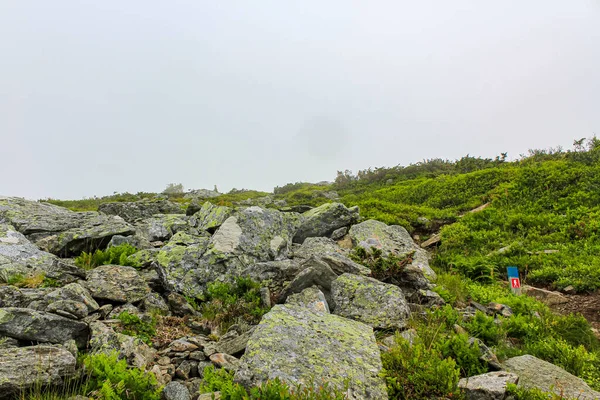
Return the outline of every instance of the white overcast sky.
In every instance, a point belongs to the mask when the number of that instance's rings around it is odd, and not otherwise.
[[[337,170],[400,165],[436,157],[455,159],[467,154],[491,157],[506,151],[512,159],[532,148],[569,147],[574,139],[600,134],[600,1],[529,0],[509,1],[388,1],[314,0],[293,1],[109,0],[0,0],[0,194],[39,198],[78,198],[128,191],[161,191],[169,182],[182,183],[187,188],[251,188],[267,190],[287,182],[333,180]]]

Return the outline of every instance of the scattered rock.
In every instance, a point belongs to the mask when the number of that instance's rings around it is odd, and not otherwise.
[[[131,223],[139,220],[149,218],[156,214],[182,214],[184,213],[182,209],[178,204],[165,200],[151,200],[153,201],[141,200],[143,201],[129,202],[116,202],[100,204],[98,208],[99,212],[110,215],[116,215]]]
[[[527,388],[537,388],[545,392],[553,392],[566,398],[587,399],[600,399],[600,392],[593,391],[582,379],[571,374],[559,367],[530,355],[524,355],[507,359],[503,365],[506,370],[519,376],[518,385]]]
[[[303,290],[301,293],[295,294],[290,295],[286,300],[286,304],[294,305],[306,308],[314,312],[319,313],[329,314],[330,310],[325,296],[316,286],[312,286]]]
[[[359,217],[359,212],[358,207],[347,208],[346,206],[340,203],[327,203],[305,212],[303,215],[303,221],[293,238],[293,242],[302,244],[307,237],[324,237],[329,236],[337,229],[348,226],[356,222]]]
[[[558,292],[552,291],[547,290],[526,285],[522,285],[522,292],[528,296],[533,297],[542,302],[550,306],[567,303],[569,300],[565,296]]]
[[[215,353],[209,357],[212,363],[218,367],[226,369],[230,371],[235,371],[239,368],[240,360],[230,355],[223,353]]]
[[[405,327],[410,313],[408,306],[401,289],[394,285],[384,283],[372,278],[349,274],[344,274],[333,281],[331,289],[334,306],[333,313],[343,317],[363,322],[375,328],[386,329],[392,328],[401,329]]]
[[[215,205],[209,202],[205,202],[194,214],[190,224],[202,230],[213,232],[218,228],[232,215],[234,210],[229,207]]]
[[[117,333],[113,329],[102,322],[90,322],[91,338],[89,343],[91,353],[109,353],[116,351],[119,353],[120,357],[126,359],[128,364],[140,368],[145,368],[155,359],[156,351],[137,338]]]
[[[347,382],[349,399],[388,399],[384,379],[379,375],[382,368],[379,350],[371,327],[361,323],[330,314],[319,314],[302,307],[291,305],[277,305],[265,315],[253,333],[234,380],[248,388],[278,378],[291,385],[306,384],[314,379],[316,373],[327,381],[331,388],[343,390]],[[319,384],[320,380],[316,379],[315,384]]]
[[[431,247],[429,246],[435,245],[441,242],[441,235],[439,234],[434,234],[427,240],[422,243],[421,242],[421,247],[424,248]]]
[[[348,231],[348,227],[344,227],[334,230],[330,236],[331,239],[335,241],[335,240],[339,240],[343,238],[347,233]]]
[[[110,265],[106,265],[95,268],[88,274],[86,286],[94,298],[125,303],[126,302],[134,302],[142,300],[151,291],[147,284],[133,267]]]
[[[80,349],[86,347],[89,333],[88,324],[46,312],[42,312],[24,308],[0,308],[0,335],[8,336],[16,339],[23,340],[46,343],[62,344],[70,339],[74,339]]]
[[[188,390],[186,386],[179,382],[173,381],[167,384],[164,388],[161,395],[163,400],[191,400],[190,392]]]
[[[329,266],[324,262],[314,257],[305,261],[302,265],[303,269],[289,284],[285,289],[278,300],[280,302],[284,302],[289,295],[302,292],[303,290],[312,286],[316,286],[325,294],[326,298],[329,296],[331,289],[331,283],[338,277]]]
[[[516,374],[502,371],[497,371],[467,378],[460,379],[458,387],[464,391],[467,400],[504,400],[506,397],[507,384],[516,384],[519,378]]]
[[[63,383],[65,379],[74,375],[76,367],[76,359],[70,352],[63,348],[57,346],[39,345],[41,346],[19,347],[4,349],[0,349],[0,397],[9,396],[12,394],[17,394],[24,390],[35,387],[40,381],[49,384],[59,385]]]

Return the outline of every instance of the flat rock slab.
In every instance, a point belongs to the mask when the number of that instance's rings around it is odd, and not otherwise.
[[[0,398],[18,393],[23,390],[31,388],[40,382],[54,384],[59,384],[63,383],[65,378],[71,376],[75,373],[76,363],[75,357],[68,351],[61,347],[42,345],[41,346],[19,347],[4,349],[0,349]]]
[[[86,323],[63,317],[50,313],[24,308],[0,308],[0,336],[6,336],[21,340],[25,340],[38,342],[62,344],[71,339],[75,340],[79,348],[85,348],[89,334],[88,326]]]
[[[507,359],[503,365],[506,370],[519,376],[519,386],[527,388],[537,388],[546,392],[552,392],[564,396],[564,398],[589,399],[600,399],[600,393],[593,390],[581,379],[571,374],[559,367],[530,355],[524,355]]]
[[[349,274],[343,274],[332,282],[332,298],[335,306],[333,313],[343,317],[360,321],[375,328],[386,329],[390,328],[401,329],[405,327],[410,313],[408,304],[401,289],[394,285],[384,283],[372,278]]]
[[[265,315],[250,338],[239,368],[235,375],[235,381],[249,387],[277,378],[292,385],[312,385],[317,386],[326,381],[331,388],[343,390],[347,386],[348,399],[387,399],[386,385],[380,374],[382,367],[379,350],[375,340],[372,328],[364,324],[329,314],[319,314],[300,306],[290,305],[278,305]]]
[[[150,288],[144,280],[133,267],[110,265],[106,265],[95,268],[88,274],[86,286],[93,298],[119,302],[136,302],[141,300],[150,292]]]
[[[460,380],[458,385],[464,392],[467,400],[504,400],[506,396],[507,384],[516,384],[519,378],[518,375],[509,372],[501,371],[497,371],[462,379]]]

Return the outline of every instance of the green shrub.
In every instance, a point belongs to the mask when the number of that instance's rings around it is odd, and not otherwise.
[[[100,353],[86,356],[83,361],[86,372],[89,376],[88,382],[86,382],[86,393],[93,393],[93,397],[105,400],[159,400],[161,390],[158,385],[154,374],[146,372],[138,368],[128,367],[125,360],[119,360],[117,353],[109,354]]]
[[[401,256],[398,256],[391,254],[384,256],[382,250],[375,248],[367,250],[357,245],[350,254],[350,258],[359,263],[371,269],[371,274],[374,278],[382,281],[386,281],[390,279],[399,279],[401,273],[405,266],[411,263],[414,252],[411,252]]]
[[[203,317],[207,321],[221,332],[225,332],[229,327],[240,320],[246,323],[255,324],[259,322],[262,317],[269,310],[262,306],[260,292],[260,285],[249,278],[241,277],[236,277],[233,283],[223,282],[212,282],[207,287],[206,301],[199,306]]]
[[[443,357],[439,350],[425,346],[420,340],[415,341],[412,345],[397,334],[395,338],[397,344],[391,348],[389,352],[383,352],[381,356],[383,365],[383,374],[386,380],[389,399],[425,399],[457,396],[459,392],[457,386],[460,374],[459,369],[453,359]]]
[[[565,398],[554,393],[550,393],[544,392],[539,389],[528,389],[518,386],[514,384],[509,384],[507,387],[507,394],[516,400],[560,400]]]
[[[238,384],[233,382],[233,373],[223,369],[217,369],[213,366],[207,366],[204,370],[203,377],[204,377],[199,389],[200,393],[207,393],[220,391],[222,400],[342,400],[347,399],[346,394],[342,391],[329,388],[326,382],[322,386],[315,387],[312,383],[304,386],[298,386],[293,388],[278,379],[267,382],[260,386],[252,388],[248,391]]]
[[[122,333],[128,335],[137,337],[149,345],[152,345],[152,339],[156,334],[156,329],[155,329],[157,321],[155,316],[150,316],[151,321],[144,321],[138,316],[125,311],[116,316],[121,323],[122,329]]]
[[[129,256],[137,252],[138,249],[126,243],[117,246],[111,247],[105,250],[97,250],[93,253],[89,253],[83,252],[82,254],[75,258],[75,264],[80,267],[86,269],[92,269],[102,265],[116,265],[138,267],[140,266],[136,261],[129,258]]]

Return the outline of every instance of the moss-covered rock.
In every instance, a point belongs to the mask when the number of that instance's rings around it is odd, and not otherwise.
[[[134,268],[124,266],[108,265],[104,265],[91,270],[88,275],[85,285],[91,294],[93,298],[98,299],[125,303],[126,302],[134,302],[142,300],[151,290],[145,281]]]
[[[82,252],[106,247],[113,235],[129,236],[135,233],[135,229],[120,217],[107,215],[94,212],[74,212],[65,208],[45,203],[30,201],[20,198],[1,197],[0,202],[0,223],[9,223],[45,251],[61,256],[68,256],[77,255]]]
[[[382,367],[379,350],[375,340],[372,328],[364,324],[329,314],[319,314],[300,306],[290,305],[278,305],[265,315],[251,336],[234,379],[248,388],[277,378],[292,385],[312,385],[317,386],[326,381],[330,387],[343,390],[347,388],[349,399],[387,399],[385,383],[380,374]]]
[[[100,204],[97,211],[110,215],[116,215],[121,217],[128,222],[134,222],[142,219],[149,218],[156,214],[184,214],[183,208],[178,204],[165,200],[141,200],[143,201],[129,202],[116,202]]]
[[[206,201],[199,210],[194,213],[190,222],[191,224],[199,229],[212,232],[222,225],[224,221],[232,215],[234,211],[232,208],[224,206],[218,206]]]
[[[360,321],[375,328],[386,329],[401,329],[405,327],[410,313],[407,302],[401,289],[394,285],[384,283],[372,278],[349,274],[343,274],[332,282],[331,292],[335,307],[333,313],[343,317]]]
[[[323,237],[331,235],[334,231],[342,227],[348,226],[358,221],[359,215],[358,207],[347,208],[346,206],[340,203],[327,203],[303,213],[303,221],[293,239],[294,243],[303,243],[306,238],[311,237]]]
[[[21,340],[49,343],[61,344],[66,342],[71,339],[75,340],[79,348],[85,348],[87,342],[89,330],[87,324],[53,314],[24,308],[0,308],[0,336],[6,336]]]

